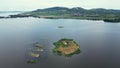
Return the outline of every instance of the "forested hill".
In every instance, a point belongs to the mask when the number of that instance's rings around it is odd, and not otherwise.
[[[88,16],[91,15],[89,16],[94,15],[92,16],[96,15],[94,16],[101,15],[120,15],[120,10],[109,9],[105,9],[101,8],[93,9],[88,10],[80,7],[71,8],[61,7],[52,7],[52,8],[38,9],[34,11],[30,12],[28,12],[29,14],[38,15],[48,15],[46,16],[51,15],[61,15],[59,16],[68,15],[78,16],[83,15]]]
[[[19,17],[30,16],[36,17],[40,18],[38,17],[43,18],[62,18],[77,19],[82,19],[95,20],[99,20],[112,21],[110,20],[118,22],[120,21],[120,10],[108,9],[99,8],[95,9],[88,9],[90,10],[79,7],[70,8],[62,7],[51,7],[53,8],[38,9],[34,11],[23,13],[16,16],[11,16],[13,17],[17,17],[21,16]]]

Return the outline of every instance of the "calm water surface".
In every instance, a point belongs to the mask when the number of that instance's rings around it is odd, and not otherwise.
[[[67,19],[47,19],[29,18],[15,18],[11,19],[0,19],[0,68],[120,68],[120,24],[118,23],[113,23],[115,24],[109,23],[105,23],[102,21],[91,21],[87,20]],[[79,44],[81,48],[80,48],[82,52],[80,54],[69,57],[70,58],[55,55],[51,52],[54,47],[52,43],[62,38],[68,38],[73,39]],[[40,54],[40,59],[39,57],[40,62],[37,64],[27,64],[26,61],[29,57],[28,56],[29,48],[31,48],[32,44],[36,42],[38,42],[44,45],[44,52]],[[65,28],[57,28],[57,26],[62,26]]]

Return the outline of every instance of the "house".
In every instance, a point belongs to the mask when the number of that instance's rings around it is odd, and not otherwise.
[[[61,42],[65,45],[69,44],[65,41],[63,41]]]

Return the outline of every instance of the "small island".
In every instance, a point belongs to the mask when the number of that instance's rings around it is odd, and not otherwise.
[[[58,55],[66,56],[69,57],[75,54],[79,54],[80,52],[80,46],[72,39],[66,39],[64,38],[58,41],[53,43],[55,45],[55,49],[54,47],[53,52],[57,54]]]
[[[58,26],[58,28],[63,28],[63,26]]]

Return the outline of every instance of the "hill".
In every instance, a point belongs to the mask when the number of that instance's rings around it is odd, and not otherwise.
[[[99,8],[95,9],[88,9],[90,10],[79,7],[70,8],[62,7],[51,7],[53,8],[38,9],[34,11],[28,12],[21,14],[19,15],[28,15],[36,17],[49,18],[68,18],[77,19],[81,19],[96,20],[110,20],[108,21],[112,20],[113,20],[113,21],[117,19],[118,22],[120,19],[120,10],[108,9]]]

